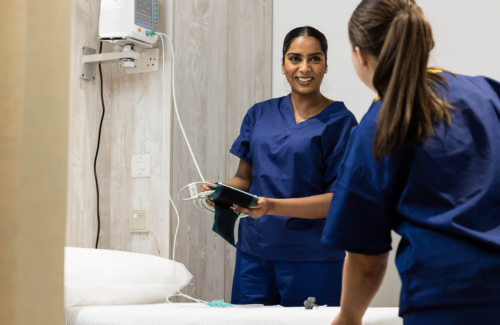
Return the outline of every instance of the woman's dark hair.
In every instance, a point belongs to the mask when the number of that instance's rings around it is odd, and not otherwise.
[[[454,108],[436,95],[439,83],[447,84],[446,78],[430,71],[427,67],[430,53],[434,46],[434,42],[431,27],[420,8],[414,0],[363,0],[355,10],[348,24],[349,38],[354,50],[357,47],[376,58],[378,63],[373,79],[373,84],[383,102],[379,115],[373,150],[376,159],[395,151],[406,143],[419,143],[428,138],[433,130],[433,123],[442,121],[451,122],[451,116],[450,109]]]
[[[308,36],[316,38],[319,42],[322,50],[325,56],[325,62],[327,58],[328,47],[328,43],[325,35],[318,30],[312,27],[308,26],[303,27],[299,27],[292,30],[287,34],[284,40],[283,45],[283,53],[282,62],[284,62],[285,56],[290,46],[294,39],[303,36]]]

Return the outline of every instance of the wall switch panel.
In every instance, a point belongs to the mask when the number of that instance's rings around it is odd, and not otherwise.
[[[129,215],[129,228],[130,232],[148,232],[149,230],[148,214],[148,210],[137,210],[133,209],[135,210],[130,210]]]
[[[133,178],[151,177],[150,160],[150,154],[143,154],[141,155],[133,155],[132,157],[131,172]]]

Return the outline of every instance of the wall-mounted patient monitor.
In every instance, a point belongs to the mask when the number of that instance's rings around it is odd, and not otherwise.
[[[115,41],[125,39],[131,39],[150,44],[156,43],[158,37],[156,33],[159,29],[160,24],[158,2],[157,0],[101,0],[101,9],[99,25],[99,35],[101,40]]]
[[[160,23],[159,8],[158,0],[102,0],[99,24],[99,40],[102,42],[108,42],[117,45],[119,50],[111,53],[102,53],[97,54],[97,50],[87,46],[81,48],[81,70],[80,78],[91,81],[96,79],[96,65],[104,63],[120,62],[123,68],[125,68],[127,73],[131,73],[150,72],[158,70],[158,48],[151,48],[157,42]]]

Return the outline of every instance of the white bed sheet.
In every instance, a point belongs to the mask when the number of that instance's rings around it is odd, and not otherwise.
[[[296,324],[329,325],[339,311],[339,307],[323,307],[306,310],[300,307],[286,308],[280,306],[264,307],[251,307],[241,308],[229,307],[217,308],[192,303],[166,304],[103,306],[94,306],[72,307],[66,309],[66,325],[189,325],[193,324],[214,325],[292,325]],[[363,325],[403,325],[402,319],[398,317],[398,308],[370,308],[363,319]]]

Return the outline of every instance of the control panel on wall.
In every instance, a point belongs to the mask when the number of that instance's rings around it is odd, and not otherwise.
[[[159,23],[158,22],[158,0],[135,0],[136,9],[135,12],[135,24],[144,28],[158,32]]]
[[[144,209],[134,209],[129,211],[129,231],[132,232],[148,232],[149,230],[148,214],[148,210]]]

